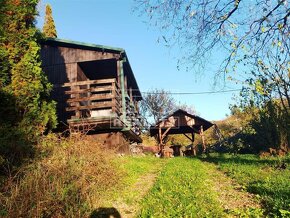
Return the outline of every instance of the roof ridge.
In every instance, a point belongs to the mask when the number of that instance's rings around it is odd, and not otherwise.
[[[121,52],[125,52],[125,49],[121,48],[108,46],[91,43],[87,43],[78,41],[68,40],[69,39],[52,38],[47,38],[44,40],[48,42],[50,41],[62,43],[74,45],[78,46],[82,46],[94,48],[98,48],[103,49],[117,51]]]

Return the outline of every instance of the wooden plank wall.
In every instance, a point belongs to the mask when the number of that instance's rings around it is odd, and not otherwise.
[[[80,66],[77,64],[77,81],[84,81],[88,79],[86,75],[84,73]]]
[[[57,110],[59,121],[66,122],[66,120],[70,118],[71,114],[65,111],[67,96],[65,96],[65,88],[60,88],[64,83],[78,81],[82,81],[87,79],[77,63],[79,62],[97,60],[110,59],[114,58],[118,59],[121,54],[99,51],[78,49],[76,48],[60,47],[44,45],[41,49],[42,68],[48,77],[48,79],[54,86],[53,90],[51,94],[53,99],[57,102]]]
[[[43,66],[48,66],[60,64],[65,63],[71,63],[96,60],[111,59],[116,58],[117,60],[120,56],[120,54],[116,53],[104,52],[100,51],[88,50],[79,49],[75,48],[59,47],[48,46],[46,45],[44,46],[43,46],[41,51],[42,63]]]

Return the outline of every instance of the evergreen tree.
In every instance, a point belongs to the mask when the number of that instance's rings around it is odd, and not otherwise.
[[[1,14],[0,29],[0,58],[1,62],[0,67],[0,155],[7,159],[11,163],[10,157],[21,159],[19,156],[23,156],[23,152],[26,152],[29,142],[34,142],[48,127],[52,128],[56,126],[55,102],[51,101],[49,96],[52,88],[41,68],[40,51],[40,46],[38,42],[42,39],[42,34],[35,28],[35,17],[37,13],[36,7],[39,0],[1,0],[0,10]]]
[[[43,28],[43,32],[46,37],[56,38],[57,37],[57,33],[54,21],[52,14],[52,10],[50,5],[48,4],[46,5],[45,16],[45,22]]]

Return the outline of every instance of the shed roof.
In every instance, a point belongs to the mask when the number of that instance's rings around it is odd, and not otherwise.
[[[181,109],[179,109],[174,112],[150,127],[150,135],[152,136],[157,135],[160,127],[162,131],[163,132],[170,127],[171,128],[168,132],[168,134],[172,134],[195,133],[199,133],[200,130],[202,125],[204,131],[205,131],[214,125],[214,124],[196,115],[191,114]]]

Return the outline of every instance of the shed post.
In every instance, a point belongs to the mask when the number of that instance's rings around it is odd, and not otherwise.
[[[162,145],[162,133],[160,125],[159,128],[159,134],[158,132],[159,140],[159,147],[160,153],[161,151],[162,147],[161,149]]]
[[[192,141],[192,151],[194,156],[196,156],[196,145],[194,145],[194,132],[190,133],[192,134],[191,143]]]
[[[206,147],[204,135],[203,127],[201,124],[200,130],[200,134],[202,139],[202,143],[203,151],[204,153],[206,151]]]

